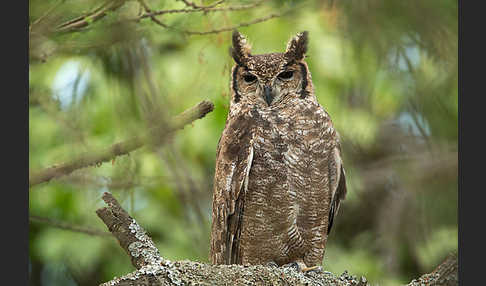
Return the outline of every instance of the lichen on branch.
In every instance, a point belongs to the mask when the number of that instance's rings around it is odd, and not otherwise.
[[[260,265],[213,265],[186,260],[173,262],[165,259],[161,256],[151,239],[137,222],[124,211],[114,197],[109,193],[104,193],[103,199],[109,206],[96,211],[98,215],[117,239],[122,247],[131,258],[132,263],[138,270],[104,283],[100,286],[131,285],[147,286],[164,285],[277,285],[291,285],[326,286],[330,285],[343,286],[365,286],[370,285],[365,277],[358,278],[345,272],[339,276],[326,271],[320,272],[311,271],[304,273],[289,267],[276,267]],[[411,286],[420,285],[426,281],[428,285],[457,285],[457,254],[453,254],[432,273],[424,275],[407,285]]]

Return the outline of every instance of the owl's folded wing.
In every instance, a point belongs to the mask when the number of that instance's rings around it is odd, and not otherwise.
[[[347,191],[345,175],[344,167],[343,167],[341,155],[340,145],[339,140],[336,146],[333,151],[330,157],[329,172],[329,177],[331,184],[331,190],[332,194],[331,199],[331,206],[329,216],[329,221],[327,230],[327,234],[329,234],[331,230],[334,218],[337,214],[340,206],[340,201],[345,199]]]
[[[215,172],[213,196],[212,217],[211,248],[210,259],[213,264],[231,264],[238,263],[239,257],[239,241],[241,230],[241,223],[243,208],[244,197],[248,184],[248,179],[253,157],[252,137],[251,126],[249,126],[249,121],[244,119],[243,115],[238,117],[229,119],[224,130],[218,146]]]

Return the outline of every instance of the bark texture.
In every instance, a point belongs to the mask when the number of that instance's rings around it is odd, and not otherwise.
[[[452,253],[447,257],[445,261],[440,264],[432,273],[424,275],[417,279],[412,280],[407,286],[419,286],[423,285],[434,286],[452,286],[459,285],[458,270],[458,260],[457,253]]]
[[[110,193],[104,193],[103,200],[107,203],[108,207],[97,210],[97,214],[104,222],[110,231],[117,239],[122,247],[129,255],[134,266],[138,270],[100,285],[102,286],[131,285],[148,286],[165,285],[291,285],[326,286],[331,285],[362,286],[371,285],[364,276],[359,278],[344,272],[339,277],[329,272],[314,272],[302,273],[290,268],[275,267],[259,265],[246,266],[242,265],[211,265],[187,260],[173,262],[162,258],[152,241],[134,219],[129,216]],[[452,254],[430,274],[426,274],[410,282],[407,286],[430,285],[443,285],[447,286],[458,285],[458,270],[457,253]]]

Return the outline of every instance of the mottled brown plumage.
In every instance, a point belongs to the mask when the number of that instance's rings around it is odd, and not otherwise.
[[[257,55],[251,55],[251,49],[244,36],[234,31],[231,54],[236,63],[232,70],[232,98],[226,124],[218,145],[214,184],[210,259],[213,264],[261,264],[274,263],[281,265],[295,262],[306,268],[322,264],[327,237],[340,204],[346,193],[346,186],[338,135],[327,112],[319,104],[315,96],[310,72],[304,60],[308,41],[307,32],[300,33],[289,41],[286,52]]]

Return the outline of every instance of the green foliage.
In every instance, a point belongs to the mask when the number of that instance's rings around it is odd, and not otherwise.
[[[416,252],[420,260],[420,263],[429,267],[432,265],[437,265],[450,253],[458,250],[458,229],[454,227],[444,227],[432,233],[428,240],[427,240],[417,247]]]
[[[457,162],[444,171],[444,163],[425,168],[419,158],[449,158],[450,152],[457,152],[458,119],[457,26],[457,1],[395,1],[380,0],[331,3],[341,1],[272,1],[248,10],[223,12],[167,14],[157,18],[173,28],[166,29],[145,18],[138,22],[122,20],[137,17],[140,8],[139,1],[132,1],[78,31],[57,34],[45,29],[87,13],[100,5],[101,1],[65,1],[32,28],[29,73],[29,167],[31,172],[71,159],[90,150],[99,150],[143,132],[166,117],[175,115],[205,99],[212,100],[215,110],[176,133],[164,146],[145,147],[100,166],[77,170],[70,176],[32,187],[29,194],[29,214],[103,230],[107,229],[94,212],[103,205],[101,193],[109,190],[148,232],[165,258],[173,260],[188,259],[208,262],[212,185],[217,144],[226,119],[230,98],[230,72],[233,62],[228,52],[230,32],[216,33],[202,36],[184,34],[181,30],[204,31],[235,25],[273,13],[292,10],[281,17],[239,29],[251,42],[254,54],[284,51],[289,37],[303,30],[309,31],[310,40],[307,60],[318,100],[329,113],[342,138],[348,190],[327,244],[324,268],[337,274],[347,270],[352,274],[365,276],[375,285],[398,285],[430,271],[450,252],[457,249]],[[113,239],[90,236],[31,221],[29,237],[29,253],[35,277],[55,277],[54,269],[73,276],[78,284],[91,285],[109,280],[133,270],[128,257]],[[31,1],[29,15],[31,24],[59,1]],[[145,1],[154,10],[184,8],[182,1]],[[253,1],[225,1],[226,5],[246,5]],[[44,62],[35,57],[47,51],[49,55]],[[31,285],[45,285],[33,279]],[[201,1],[207,6],[215,1]]]

